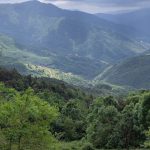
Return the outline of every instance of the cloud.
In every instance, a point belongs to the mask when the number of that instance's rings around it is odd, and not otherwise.
[[[19,3],[27,1],[31,1],[29,0],[0,0],[0,3]]]
[[[50,2],[62,8],[68,9],[72,9],[79,10],[91,13],[115,13],[120,12],[133,11],[139,9],[141,9],[145,7],[150,7],[150,0],[40,0],[46,2]]]
[[[150,7],[150,0],[38,0],[45,3],[51,3],[61,8],[66,9],[77,10],[84,11],[90,13],[115,13],[120,12],[133,11],[138,9],[147,8],[145,7]],[[0,3],[15,3],[27,1],[28,0],[0,0]]]

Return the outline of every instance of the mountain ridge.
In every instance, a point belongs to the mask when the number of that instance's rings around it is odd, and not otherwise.
[[[70,11],[61,9],[56,7],[51,4],[47,4],[39,2],[30,1],[26,2],[17,4],[0,4],[0,19],[2,22],[0,28],[0,33],[9,37],[13,39],[16,47],[24,53],[32,53],[33,61],[30,56],[27,64],[31,64],[44,67],[51,69],[55,69],[65,73],[71,73],[87,80],[91,80],[104,71],[107,67],[116,63],[123,59],[134,56],[138,55],[143,52],[150,48],[145,43],[141,43],[133,38],[130,38],[127,34],[125,28],[122,32],[122,27],[120,27],[116,24],[104,20],[99,18],[94,15],[89,14],[78,11]]]

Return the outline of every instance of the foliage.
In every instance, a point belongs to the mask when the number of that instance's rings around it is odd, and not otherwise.
[[[149,91],[144,91],[142,92],[141,92],[129,95],[123,107],[121,103],[119,103],[111,97],[101,98],[96,99],[93,104],[91,108],[91,110],[88,116],[88,118],[87,139],[97,148],[125,148],[129,149],[130,148],[141,147],[146,138],[144,134],[144,131],[148,129],[149,125],[149,113],[150,109],[149,104],[150,99],[149,96]]]
[[[149,148],[150,109],[150,91],[142,90],[138,92],[131,92],[128,96],[116,97],[111,96],[95,97],[87,94],[79,89],[60,81],[44,78],[34,78],[30,76],[22,76],[15,70],[9,71],[1,68],[0,73],[0,79],[3,83],[0,84],[0,149],[4,150],[8,149],[15,150],[32,150],[36,149],[49,150],[83,150],[106,149],[127,149],[144,148]]]
[[[49,131],[50,129],[50,125],[56,118],[58,114],[57,110],[53,107],[52,107],[46,102],[40,99],[35,95],[31,89],[27,89],[25,92],[21,93],[16,92],[14,96],[5,101],[2,100],[4,99],[0,99],[1,104],[0,107],[0,128],[1,138],[5,138],[3,139],[4,144],[0,145],[3,149],[13,149],[13,147],[15,147],[19,150],[26,149],[46,149],[51,145],[49,144],[54,142],[54,138],[53,137]]]
[[[145,148],[150,148],[150,129],[145,133],[147,137],[147,138],[144,144]]]

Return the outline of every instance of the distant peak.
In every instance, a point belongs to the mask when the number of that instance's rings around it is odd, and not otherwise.
[[[29,0],[22,3],[24,3],[35,4],[33,5],[39,4],[37,5],[42,4],[48,4],[39,0]],[[50,5],[52,3],[47,3]]]
[[[29,0],[22,3],[28,3],[41,4],[49,4],[53,5],[50,3],[43,2],[40,0]]]
[[[40,0],[29,0],[22,3],[45,3],[40,1]]]
[[[50,2],[44,2],[40,0],[28,0],[27,2],[39,3],[43,3],[48,4],[46,3],[50,4]]]

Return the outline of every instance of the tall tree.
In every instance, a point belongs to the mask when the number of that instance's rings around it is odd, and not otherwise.
[[[3,138],[3,142],[4,143],[0,144],[3,149],[5,150],[5,148],[9,150],[12,150],[14,146],[18,150],[22,150],[26,149],[33,150],[40,150],[45,148],[49,148],[50,144],[55,140],[49,131],[50,129],[50,124],[54,121],[58,114],[56,108],[52,107],[46,102],[40,99],[36,96],[34,94],[32,90],[33,89],[29,89],[24,92],[20,94],[21,93],[16,93],[16,95],[8,101],[1,103],[0,108],[0,137]]]

